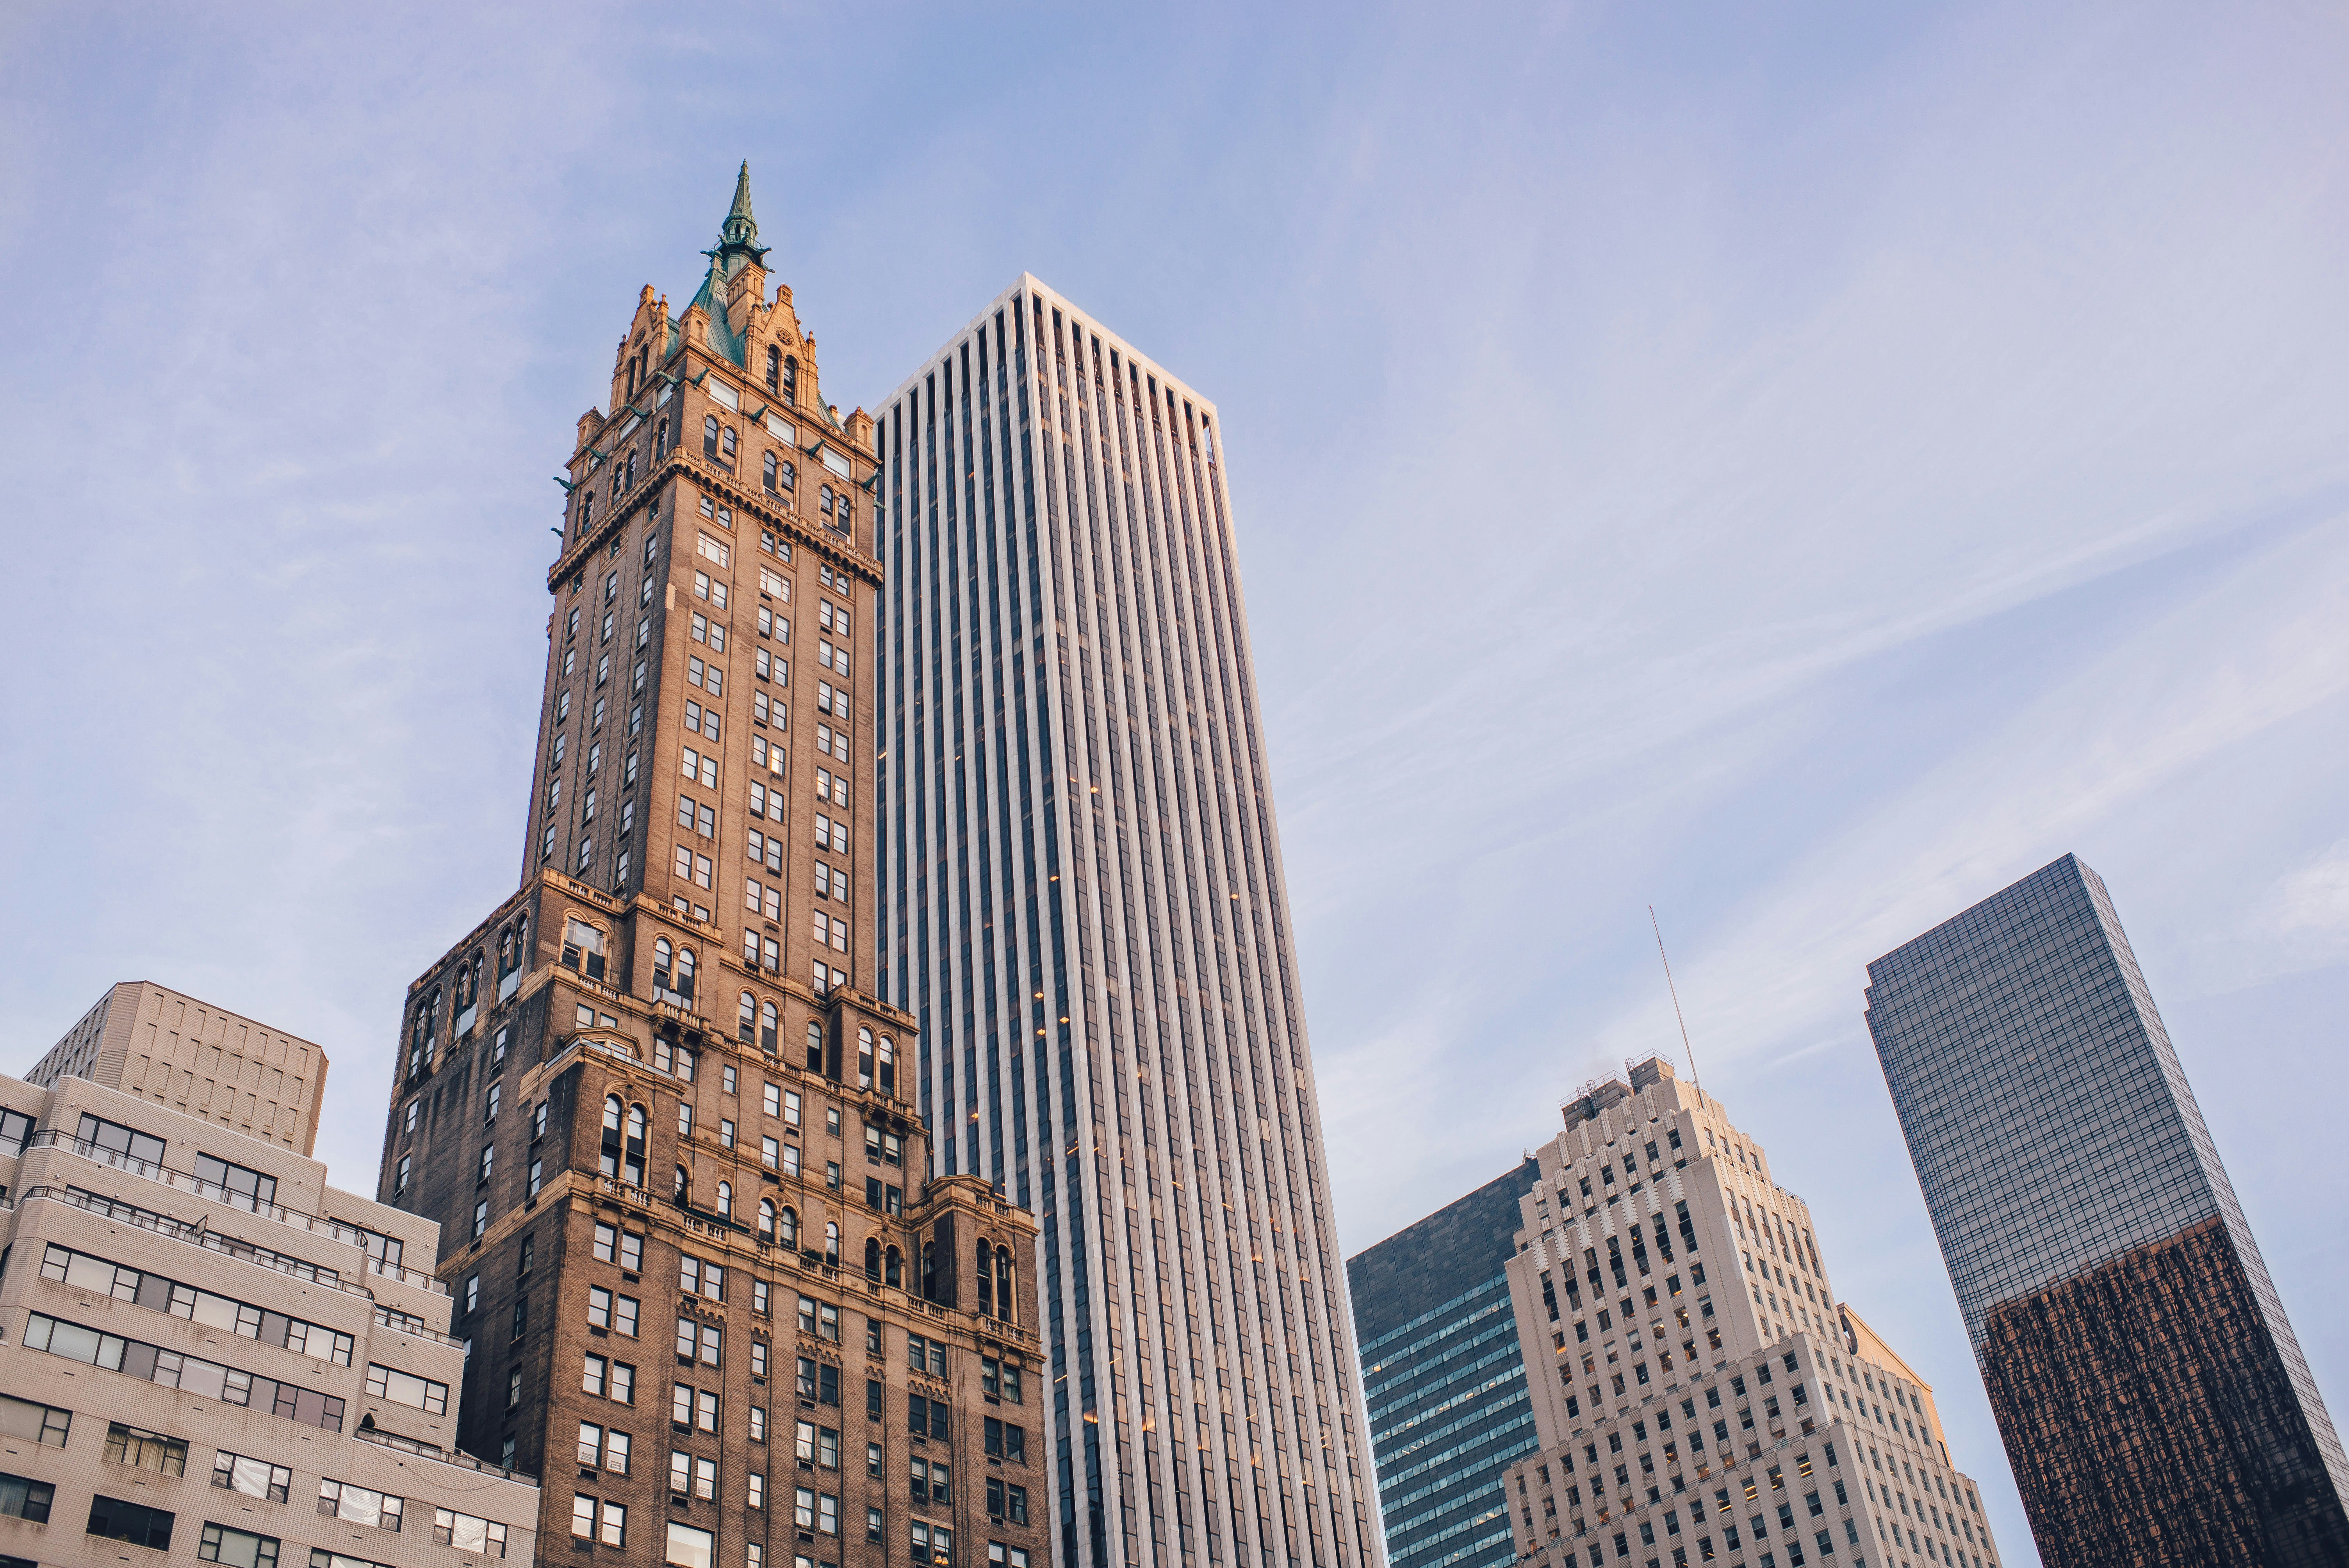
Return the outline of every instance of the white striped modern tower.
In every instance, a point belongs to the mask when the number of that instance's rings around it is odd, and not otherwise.
[[[977,1174],[1041,1219],[1041,1311],[1050,1357],[1055,1542],[1061,1568],[1384,1568],[1350,1317],[1335,1233],[1214,407],[1033,277],[1023,275],[901,386],[880,412],[877,504],[886,571],[879,624],[882,993],[922,1019],[918,1092],[942,1171]]]

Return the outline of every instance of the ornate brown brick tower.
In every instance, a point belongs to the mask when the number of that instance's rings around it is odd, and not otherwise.
[[[871,618],[882,576],[870,530],[873,421],[823,404],[814,346],[782,285],[771,294],[744,168],[700,290],[678,316],[647,286],[616,349],[609,408],[584,414],[568,469],[563,546],[549,573],[548,662],[522,887],[410,985],[379,1180],[381,1200],[439,1220],[456,1333],[468,1344],[459,1444],[544,1478],[541,1529],[547,1556],[757,1568],[905,1562],[1043,1568],[1045,1499],[1031,1220],[969,1176],[931,1181],[926,1135],[905,1096],[915,1021],[870,994]]]

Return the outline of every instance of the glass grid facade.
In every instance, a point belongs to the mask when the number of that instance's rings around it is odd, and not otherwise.
[[[881,993],[922,1020],[916,1091],[942,1176],[974,1175],[1040,1217],[1040,1313],[1050,1353],[1053,1542],[1061,1568],[1122,1565],[1383,1568],[1350,1320],[1344,1296],[1214,407],[1033,277],[1023,277],[954,336],[879,409],[877,505],[886,573],[879,616]]]
[[[1869,965],[1868,1022],[2044,1556],[2067,1564],[2349,1562],[2348,1464],[2101,879],[2069,854]]]
[[[1529,1159],[1520,1167],[1349,1260],[1348,1270],[1357,1330],[1362,1336],[1363,1376],[1389,1557],[1393,1568],[1503,1568],[1516,1556],[1503,1485],[1504,1468],[1538,1445],[1506,1272],[1520,1221],[1520,1201],[1539,1179],[1539,1161]]]

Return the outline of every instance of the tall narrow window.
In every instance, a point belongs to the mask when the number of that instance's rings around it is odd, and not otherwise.
[[[779,490],[778,480],[779,475],[778,459],[774,452],[769,451],[764,456],[762,465],[762,482],[764,490],[770,493],[777,493]]]
[[[719,458],[719,422],[715,415],[705,417],[703,430],[703,448],[705,455],[713,459]]]
[[[781,392],[781,356],[780,348],[771,346],[767,349],[766,363],[766,384],[771,391]]]
[[[783,360],[782,372],[782,394],[787,403],[797,406],[797,381],[798,368],[795,357],[787,357]]]

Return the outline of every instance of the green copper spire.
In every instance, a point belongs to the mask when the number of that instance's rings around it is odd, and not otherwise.
[[[763,266],[767,250],[758,244],[758,227],[752,213],[747,160],[741,164],[730,212],[721,225],[719,242],[712,254],[722,263],[728,277],[739,268],[738,257],[747,257]]]

